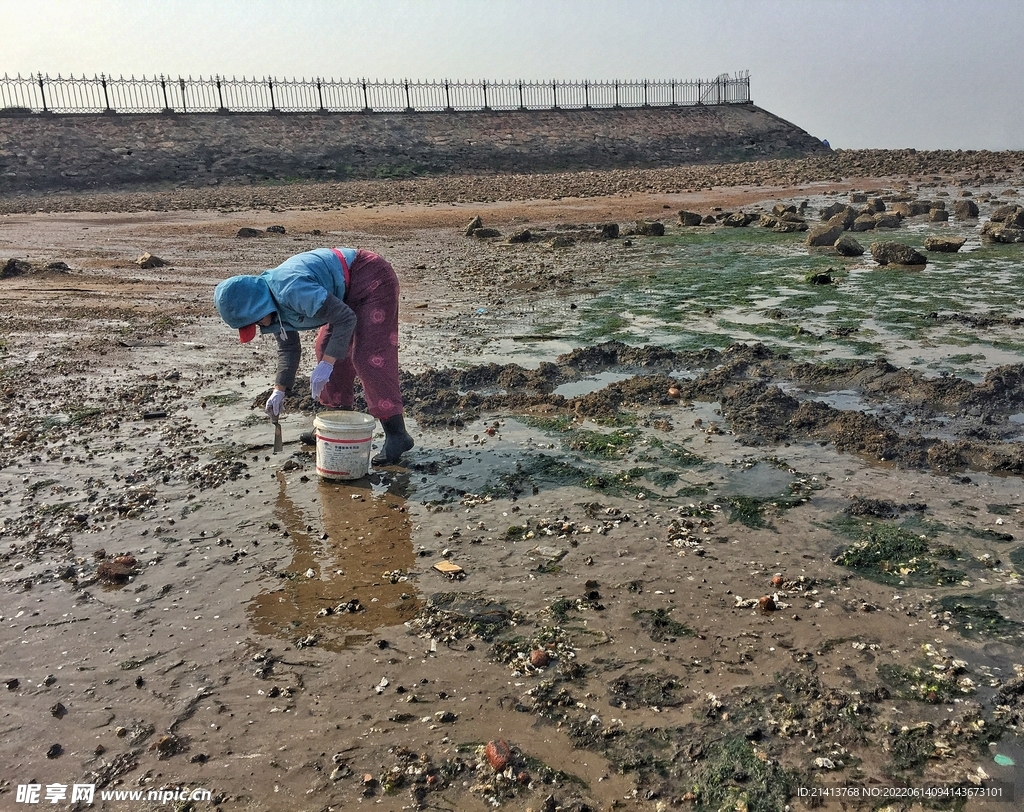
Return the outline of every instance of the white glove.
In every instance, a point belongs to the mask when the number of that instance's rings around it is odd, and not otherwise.
[[[285,392],[275,388],[266,403],[265,410],[269,416],[273,417],[280,414],[285,400]]]
[[[319,399],[320,394],[330,378],[333,371],[333,364],[321,360],[314,369],[310,377],[310,384],[312,396],[316,399]]]

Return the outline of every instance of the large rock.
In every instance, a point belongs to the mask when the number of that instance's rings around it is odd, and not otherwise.
[[[683,210],[679,210],[678,215],[679,223],[683,226],[691,227],[701,225],[702,219],[701,215],[699,213]]]
[[[875,222],[876,228],[887,228],[894,229],[899,228],[902,221],[902,217],[895,213],[889,212],[875,214]]]
[[[723,222],[723,225],[730,227],[745,227],[758,218],[756,214],[743,212],[741,211],[729,215]]]
[[[961,199],[954,202],[954,215],[957,220],[976,219],[979,214],[979,209],[977,205],[973,200],[965,199]]]
[[[656,221],[650,222],[638,220],[632,233],[641,236],[664,236],[665,232],[665,227],[663,223]]]
[[[821,220],[826,221],[830,220],[835,215],[850,207],[846,204],[837,202],[821,208],[819,213]]]
[[[838,224],[830,224],[826,223],[815,227],[809,230],[806,238],[806,245],[810,247],[825,247],[834,246],[835,242],[841,237],[844,229]]]
[[[807,231],[809,227],[807,223],[803,221],[791,221],[782,219],[771,229],[777,233],[794,233]]]
[[[1019,243],[1024,242],[1024,229],[1013,226],[1009,226],[999,222],[990,221],[985,223],[981,230],[982,237],[992,242],[1003,243]]]
[[[924,246],[927,251],[946,253],[954,253],[959,251],[966,241],[966,237],[927,237]]]
[[[844,235],[834,243],[835,250],[842,256],[849,257],[855,257],[863,255],[865,251],[864,247],[856,240],[852,236]]]
[[[1020,223],[1014,223],[1013,221],[1021,211],[1021,207],[1014,205],[1007,204],[995,208],[990,215],[990,221],[997,222],[1006,223],[1010,225],[1023,225]]]
[[[929,222],[946,222],[949,218],[949,212],[942,208],[932,208],[929,213]]]
[[[881,265],[896,265],[921,266],[927,264],[927,258],[923,254],[904,244],[893,242],[878,242],[871,245],[869,249],[874,260]]]
[[[849,230],[855,232],[861,232],[875,229],[876,225],[876,221],[874,216],[870,214],[861,214],[852,223]]]
[[[927,214],[933,206],[928,201],[912,200],[895,202],[889,210],[903,217],[912,217]]]
[[[140,268],[147,269],[166,266],[168,263],[160,257],[154,255],[149,252],[145,252],[134,261]]]
[[[856,219],[858,215],[857,211],[851,207],[847,206],[842,210],[836,213],[826,221],[829,224],[839,224],[845,230],[849,230]]]
[[[27,274],[31,272],[31,266],[26,262],[11,257],[0,270],[0,279],[5,279]]]

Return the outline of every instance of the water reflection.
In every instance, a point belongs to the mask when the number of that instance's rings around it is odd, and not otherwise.
[[[275,512],[293,547],[293,559],[282,571],[278,588],[255,597],[249,611],[255,631],[294,642],[337,650],[368,641],[377,629],[401,624],[413,617],[422,603],[412,582],[403,578],[414,565],[410,523],[400,478],[391,481],[389,488],[375,487],[370,478],[349,482],[322,482],[317,486],[323,527],[311,525],[289,495],[284,475],[278,473],[279,489]]]

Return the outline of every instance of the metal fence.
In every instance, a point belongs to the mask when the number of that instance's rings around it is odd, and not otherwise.
[[[508,81],[504,82],[446,81],[431,82],[305,79],[207,78],[134,77],[54,78],[42,74],[0,78],[0,113],[102,114],[195,113],[425,112],[441,111],[584,109],[710,105],[750,103],[749,73],[745,71],[731,76],[725,73],[712,80],[673,81]]]

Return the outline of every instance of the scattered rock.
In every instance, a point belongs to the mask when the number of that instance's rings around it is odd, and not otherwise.
[[[745,227],[758,218],[757,215],[740,211],[735,213],[731,214],[723,220],[723,225],[730,227]]]
[[[1019,243],[1024,242],[1024,229],[1004,224],[1000,222],[991,220],[985,223],[981,230],[982,236],[991,242],[1004,243]]]
[[[841,256],[850,257],[855,257],[863,255],[866,249],[855,239],[851,236],[847,235],[842,235],[834,244],[834,248]]]
[[[172,734],[167,734],[162,736],[149,747],[150,751],[157,751],[159,760],[166,759],[180,752],[184,749],[183,745],[180,739]]]
[[[286,230],[284,226],[280,225],[271,225],[266,228],[267,233],[281,234],[285,234]]]
[[[869,249],[874,260],[881,265],[890,265],[921,266],[927,264],[927,258],[922,254],[904,244],[893,242],[878,242],[871,245]]]
[[[831,225],[825,224],[809,229],[805,242],[808,247],[827,247],[834,246],[837,240],[839,240],[843,233],[843,229],[842,225],[836,224]]]
[[[7,261],[2,269],[0,269],[0,279],[6,279],[27,274],[31,272],[31,266],[26,262],[12,258]]]
[[[475,231],[483,226],[482,218],[479,216],[475,216],[467,225],[464,231],[465,236],[473,236]]]
[[[166,266],[168,263],[164,260],[148,252],[146,252],[135,260],[135,264],[141,268],[146,269]]]
[[[927,237],[924,246],[927,251],[946,253],[954,253],[958,252],[966,242],[966,238],[962,237],[957,238],[951,237]]]
[[[638,220],[632,233],[638,236],[652,236],[657,237],[664,236],[665,232],[664,224],[658,221],[650,222]]]
[[[133,558],[131,564],[114,559],[112,560],[104,560],[97,568],[97,574],[100,579],[109,583],[118,584],[126,584],[137,572]]]
[[[968,199],[960,199],[954,202],[953,212],[956,220],[975,219],[979,216],[979,207],[975,201]]]
[[[261,236],[264,232],[259,229],[248,227],[242,227],[236,232],[236,237],[243,238],[252,238]]]

